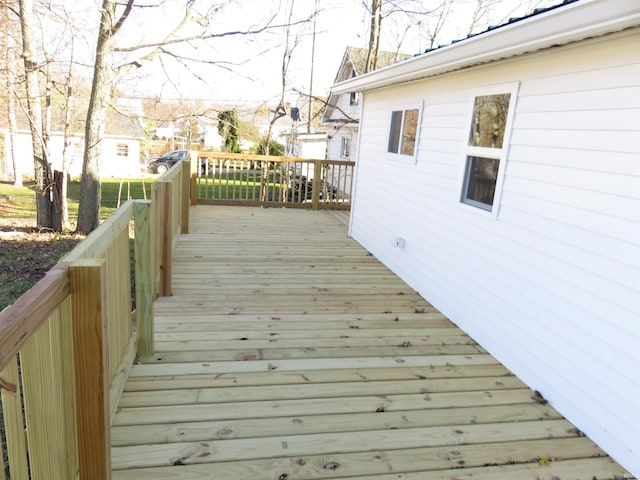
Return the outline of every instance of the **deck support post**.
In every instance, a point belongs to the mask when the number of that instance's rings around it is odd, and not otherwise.
[[[135,256],[136,315],[137,331],[137,349],[139,356],[152,355],[154,349],[153,326],[153,275],[151,243],[151,201],[135,201],[134,206]]]
[[[314,161],[314,175],[313,179],[312,202],[312,210],[318,210],[320,203],[320,195],[322,188],[322,162],[318,161]]]
[[[159,263],[160,283],[159,292],[160,296],[172,296],[171,274],[171,270],[173,235],[171,230],[172,226],[172,216],[178,212],[173,212],[172,191],[172,182],[158,182],[160,189],[158,198],[159,202],[158,208],[160,249],[159,254]]]
[[[111,478],[110,423],[110,409],[109,398],[110,382],[106,272],[104,259],[81,259],[71,264],[70,270],[74,357],[78,455],[80,480],[107,480]]]

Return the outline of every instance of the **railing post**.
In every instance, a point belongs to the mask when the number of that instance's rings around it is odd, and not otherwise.
[[[80,480],[107,480],[111,478],[110,434],[110,414],[109,397],[110,381],[105,261],[101,259],[81,259],[71,264],[70,269],[73,334],[77,427],[77,438]]]
[[[153,328],[153,278],[151,233],[150,210],[151,201],[135,201],[134,206],[135,257],[136,316],[137,330],[137,349],[139,356],[152,355],[154,349]]]
[[[190,193],[191,177],[190,179],[191,171],[191,162],[194,161],[182,160],[181,183],[181,234],[189,234],[189,224],[190,204],[191,198]]]
[[[160,296],[171,296],[172,292],[171,279],[172,242],[173,236],[171,219],[174,212],[172,212],[172,182],[160,182],[159,203],[158,207],[159,225],[159,235],[160,245],[159,258],[160,288]]]
[[[314,173],[312,195],[312,209],[315,210],[319,209],[320,199],[320,195],[322,188],[322,162],[318,161],[314,161]]]

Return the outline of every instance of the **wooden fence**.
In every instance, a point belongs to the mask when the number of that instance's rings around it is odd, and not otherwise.
[[[272,156],[231,154],[216,152],[198,152],[193,173],[196,178],[195,190],[198,203],[213,204],[258,206],[278,206],[298,208],[349,210],[351,202],[354,162],[334,160],[319,160]]]
[[[170,269],[171,251],[177,235],[188,231],[190,162],[183,162],[181,166],[172,169],[153,183],[151,202],[130,200],[73,250],[39,282],[12,305],[0,313],[0,385],[2,393],[2,413],[9,473],[13,480],[101,480],[111,478],[110,455],[110,423],[136,354],[147,355],[153,351],[153,300],[157,294],[171,295]],[[136,308],[132,315],[131,274],[134,269]],[[135,250],[135,262],[131,258],[131,243]],[[0,472],[0,480],[5,479],[5,467]]]

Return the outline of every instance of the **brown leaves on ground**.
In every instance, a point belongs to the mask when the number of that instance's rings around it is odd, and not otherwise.
[[[58,262],[60,258],[74,247],[83,237],[70,233],[56,233],[38,229],[33,220],[0,219],[0,310],[11,304],[46,274],[49,269]]]

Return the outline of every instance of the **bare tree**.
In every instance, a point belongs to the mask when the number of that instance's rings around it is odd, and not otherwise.
[[[117,0],[103,0],[97,44],[92,86],[85,130],[85,141],[79,203],[79,210],[76,230],[80,233],[89,233],[99,226],[99,210],[101,198],[99,163],[105,130],[107,105],[110,98],[110,90],[112,82],[115,77],[115,72],[113,67],[114,37],[131,11],[135,0],[128,0],[121,18],[116,22],[116,14]]]
[[[17,68],[16,43],[13,28],[5,28],[6,42],[6,69],[7,91],[7,111],[9,130],[9,140],[10,148],[8,154],[10,156],[14,177],[14,186],[23,186],[22,175],[22,166],[18,163],[15,149],[17,128],[16,109],[16,81],[17,77],[16,72]],[[10,25],[10,20],[6,14],[6,10],[3,8],[3,22],[5,26]]]
[[[58,230],[62,227],[54,223],[53,212],[53,199],[52,190],[54,186],[48,159],[48,153],[45,146],[39,77],[40,67],[34,53],[34,27],[32,23],[34,16],[32,0],[19,0],[18,2],[21,25],[22,47],[26,84],[26,112],[28,117],[32,138],[37,216],[37,225],[44,228],[52,228]]]
[[[139,69],[161,56],[171,57],[187,68],[189,63],[202,60],[186,57],[183,53],[173,52],[172,47],[199,42],[204,42],[229,36],[254,35],[270,30],[279,29],[283,27],[275,22],[275,15],[262,24],[245,30],[232,30],[221,32],[211,31],[211,20],[223,7],[225,3],[213,5],[205,1],[191,0],[185,4],[181,20],[162,40],[149,43],[140,43],[132,47],[116,47],[114,37],[129,17],[135,4],[135,0],[127,0],[123,6],[115,0],[103,0],[93,76],[92,90],[85,131],[85,146],[77,231],[85,234],[96,228],[99,222],[100,190],[99,162],[101,155],[102,139],[104,138],[106,110],[110,99],[110,86],[120,76]],[[141,51],[140,56],[129,60],[119,65],[115,64],[114,56],[115,52],[132,55]],[[296,23],[308,22],[307,18]],[[190,33],[196,27],[197,33]]]
[[[368,51],[365,69],[365,73],[375,70],[377,67],[377,63],[381,34],[382,12],[382,0],[372,0],[370,14],[370,21],[369,42]]]

